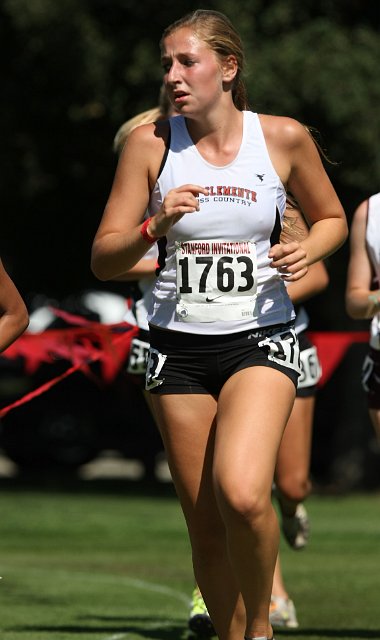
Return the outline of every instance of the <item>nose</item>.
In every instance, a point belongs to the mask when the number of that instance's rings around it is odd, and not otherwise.
[[[179,68],[180,66],[177,61],[173,60],[169,70],[167,74],[167,79],[168,83],[174,84],[180,81],[180,77]]]

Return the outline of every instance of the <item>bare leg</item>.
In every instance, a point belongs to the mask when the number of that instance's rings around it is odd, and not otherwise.
[[[227,553],[225,526],[216,503],[212,481],[212,469],[214,453],[216,400],[208,395],[151,395],[156,417],[164,443],[170,469],[175,486],[187,523],[192,548],[195,577],[203,595],[214,626],[220,640],[242,640],[245,627],[245,611]]]
[[[280,496],[282,509],[286,515],[294,515],[298,503],[303,501],[309,494],[311,487],[309,476],[313,420],[315,401],[315,397],[296,397],[281,443],[276,464],[275,479]],[[278,555],[274,576],[272,594],[279,597],[288,597],[282,574],[279,556]]]
[[[288,516],[293,516],[298,503],[306,499],[310,492],[311,486],[309,475],[312,435],[313,418],[315,401],[315,397],[297,397],[285,430],[278,454],[275,473],[275,482],[280,495],[281,511]]]
[[[272,631],[269,622],[269,605],[279,534],[277,518],[271,502],[271,489],[276,457],[282,434],[293,404],[295,392],[294,385],[284,374],[267,367],[252,367],[239,372],[230,378],[222,390],[218,402],[206,395],[153,395],[153,402],[156,416],[164,442],[173,479],[186,519],[192,546],[195,575],[220,640],[242,640],[243,634],[249,637],[262,636],[271,637]],[[276,403],[267,401],[270,389],[276,389]],[[240,590],[243,595],[245,610],[240,595]]]
[[[263,367],[254,367],[237,372],[227,381],[220,394],[218,406],[214,464],[214,482],[217,499],[227,531],[227,541],[230,558],[246,608],[246,625],[245,636],[252,638],[256,636],[272,637],[272,630],[269,623],[269,609],[274,569],[278,550],[279,534],[278,522],[271,500],[271,489],[276,458],[282,435],[294,401],[295,389],[289,378],[274,369]],[[275,389],[276,403],[272,395]]]
[[[289,596],[286,590],[282,574],[279,554],[278,554],[274,573],[272,591],[272,595],[283,598],[287,599]]]

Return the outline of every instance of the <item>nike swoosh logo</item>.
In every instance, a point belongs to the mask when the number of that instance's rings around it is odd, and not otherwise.
[[[212,302],[217,299],[223,296],[223,294],[216,296],[212,298],[206,297],[206,302]]]

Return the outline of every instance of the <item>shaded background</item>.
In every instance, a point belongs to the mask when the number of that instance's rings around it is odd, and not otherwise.
[[[59,0],[2,0],[0,7],[1,92],[0,113],[1,141],[0,147],[2,227],[0,250],[6,265],[26,299],[36,292],[59,298],[88,287],[102,287],[91,274],[89,266],[91,244],[109,192],[116,163],[112,150],[113,135],[124,120],[156,104],[161,80],[158,41],[165,26],[194,8],[214,8],[227,14],[239,30],[246,46],[247,64],[246,80],[253,110],[291,116],[318,130],[320,141],[334,164],[326,165],[349,218],[360,201],[380,188],[380,41],[379,34],[380,14],[377,3],[348,0],[287,0],[218,0],[206,3],[185,0],[156,2],[152,0]],[[328,260],[331,282],[329,290],[311,303],[313,329],[361,329],[361,325],[346,318],[343,301],[348,245]],[[107,284],[107,288],[122,292],[122,285]]]
[[[377,3],[349,0],[217,0],[208,2],[133,0],[0,0],[0,57],[1,79],[0,124],[0,200],[2,209],[0,255],[29,306],[39,296],[61,300],[91,287],[126,294],[126,283],[99,283],[89,269],[91,246],[111,185],[116,163],[111,146],[119,125],[137,113],[156,105],[162,76],[158,44],[163,28],[190,10],[209,7],[226,13],[238,29],[245,43],[247,62],[246,81],[252,108],[256,111],[294,117],[318,131],[317,139],[332,161],[325,165],[345,208],[349,222],[359,202],[380,190],[380,11]],[[379,450],[373,447],[373,437],[359,380],[366,344],[354,344],[347,352],[328,385],[321,390],[317,406],[312,472],[320,484],[340,484],[347,488],[380,486]],[[131,422],[125,425],[126,391],[108,405],[121,408],[117,417],[102,419],[101,434],[94,442],[94,414],[85,415],[95,402],[85,400],[82,414],[78,408],[86,396],[74,379],[72,403],[62,396],[63,385],[57,393],[65,408],[69,403],[76,410],[63,422],[61,406],[51,391],[46,397],[56,416],[47,420],[47,407],[41,399],[41,418],[36,400],[23,411],[13,411],[3,424],[3,447],[6,428],[19,457],[21,444],[29,461],[50,460],[59,465],[58,455],[72,455],[73,445],[87,447],[81,458],[91,457],[92,448],[115,447],[130,456],[139,440]],[[344,293],[348,254],[348,243],[326,262],[330,275],[330,288],[308,303],[312,330],[351,331],[367,329],[368,323],[349,320],[344,310]],[[141,451],[149,470],[153,467],[155,450]],[[49,437],[32,435],[44,430],[48,421]],[[142,445],[154,437],[144,432]],[[33,434],[30,427],[34,415],[36,425]],[[114,429],[110,445],[110,423]]]

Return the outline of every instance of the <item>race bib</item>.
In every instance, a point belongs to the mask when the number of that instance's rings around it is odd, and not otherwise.
[[[317,384],[321,377],[322,373],[320,362],[318,356],[316,347],[314,346],[303,350],[300,353],[301,374],[298,380],[298,388],[305,388],[317,385]]]
[[[177,290],[177,300],[176,311],[178,319],[185,322],[233,321],[254,318],[257,293],[257,264],[255,243],[248,241],[207,240],[197,241],[176,242]]]
[[[146,371],[148,353],[150,344],[138,338],[134,338],[131,343],[129,358],[126,370],[128,374],[129,373],[137,375],[145,375]]]
[[[146,368],[146,372],[145,389],[148,391],[160,385],[164,382],[164,378],[159,377],[163,366],[166,360],[167,355],[161,353],[157,350],[151,347],[149,349]]]
[[[271,335],[258,342],[258,346],[266,351],[268,360],[289,368],[292,369],[299,374],[301,373],[299,344],[297,336],[293,328],[279,331],[278,333]]]
[[[371,389],[370,388],[370,382],[371,382],[375,367],[375,363],[373,359],[372,359],[370,355],[366,355],[365,359],[363,363],[361,374],[361,381],[363,390],[367,393],[369,393]]]

